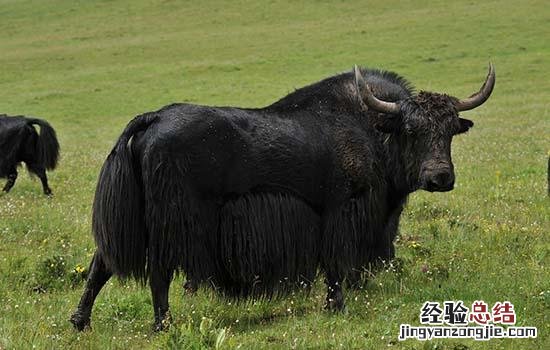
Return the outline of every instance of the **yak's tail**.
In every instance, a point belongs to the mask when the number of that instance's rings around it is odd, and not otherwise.
[[[135,161],[129,141],[137,132],[144,130],[157,118],[153,115],[143,115],[135,118],[128,124],[109,155],[101,170],[96,190],[93,207],[92,228],[98,249],[108,269],[113,273],[121,278],[134,277],[138,280],[146,281],[146,271],[148,236],[144,220],[144,199],[139,170],[139,164]]]
[[[34,125],[40,125],[40,131],[36,145],[36,153],[39,164],[44,166],[47,170],[53,170],[57,165],[59,154],[59,145],[55,131],[48,122],[40,119],[29,119],[29,124]]]

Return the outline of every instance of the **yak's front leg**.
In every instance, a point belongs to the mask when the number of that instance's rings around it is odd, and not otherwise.
[[[336,311],[342,311],[345,309],[345,305],[344,296],[342,290],[342,278],[335,273],[331,272],[327,272],[326,276],[327,292],[325,308],[329,310]]]
[[[90,320],[92,309],[95,299],[102,288],[112,275],[112,274],[106,267],[100,254],[96,250],[89,269],[89,275],[87,280],[85,289],[77,309],[70,318],[70,321],[77,330],[81,331],[90,326]]]
[[[9,174],[7,178],[8,179],[3,189],[4,192],[9,192],[14,185],[16,181],[18,174],[16,170],[14,168]]]
[[[357,242],[353,240],[352,230],[349,226],[349,204],[344,203],[342,206],[335,206],[332,210],[328,210],[323,220],[323,237],[321,249],[321,264],[326,276],[327,292],[325,308],[334,311],[343,311],[345,307],[344,296],[342,290],[342,284],[354,261],[352,257],[355,253],[351,247],[358,246]]]
[[[150,286],[152,295],[155,321],[153,327],[154,331],[160,331],[167,328],[170,324],[169,305],[168,299],[169,289],[173,274],[173,270],[162,270],[154,268],[151,268],[150,275]]]

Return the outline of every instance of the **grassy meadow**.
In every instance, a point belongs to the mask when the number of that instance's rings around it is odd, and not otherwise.
[[[0,195],[0,349],[155,349],[159,348],[288,349],[550,349],[550,202],[546,186],[546,171],[550,140],[550,10],[546,1],[365,1],[232,1],[51,1],[0,0],[0,113],[43,117],[56,128],[62,149],[60,167],[48,175],[55,196],[46,199],[39,183],[23,171],[11,193]],[[98,297],[92,317],[92,330],[77,334],[68,321],[83,291],[83,279],[94,249],[90,226],[91,205],[99,168],[126,123],[136,115],[174,102],[261,107],[304,85],[351,68],[355,64],[397,71],[419,88],[465,97],[478,90],[485,77],[489,60],[495,64],[498,79],[493,95],[484,106],[463,115],[476,123],[468,134],[455,138],[452,150],[458,184],[452,193],[414,193],[402,218],[396,263],[370,279],[362,290],[346,291],[347,313],[333,314],[323,310],[325,288],[320,277],[309,295],[298,293],[279,300],[235,304],[203,288],[193,296],[185,295],[181,286],[185,276],[175,277],[170,296],[173,324],[169,330],[155,335],[151,330],[153,315],[149,289],[112,279]],[[431,341],[397,340],[400,323],[419,325],[419,308],[427,301],[463,300],[468,307],[476,299],[492,304],[509,299],[515,306],[518,326],[538,326],[538,339],[496,339],[484,342],[455,339]]]

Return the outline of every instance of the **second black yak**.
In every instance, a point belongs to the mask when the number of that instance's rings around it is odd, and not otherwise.
[[[36,175],[40,178],[42,185],[44,194],[51,195],[52,192],[48,184],[46,170],[53,170],[57,165],[59,154],[59,144],[54,130],[49,123],[41,119],[16,116],[11,117],[4,114],[0,116],[0,178],[8,178],[3,190],[5,192],[9,192],[15,184],[18,175],[17,168],[20,163],[24,162],[29,172]],[[35,125],[40,126],[40,133],[35,129]]]

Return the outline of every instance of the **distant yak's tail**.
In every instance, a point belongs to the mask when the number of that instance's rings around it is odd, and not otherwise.
[[[29,124],[34,125],[40,125],[40,131],[36,145],[36,154],[39,164],[52,171],[57,165],[59,154],[59,145],[55,131],[48,122],[40,119],[29,119]]]
[[[109,155],[102,168],[97,185],[93,207],[92,227],[98,250],[110,271],[122,278],[133,277],[142,281],[146,281],[146,269],[148,236],[144,220],[144,196],[139,176],[136,172],[137,165],[129,143],[130,139],[138,132],[146,129],[157,118],[153,115],[143,115],[135,118],[128,124]]]

